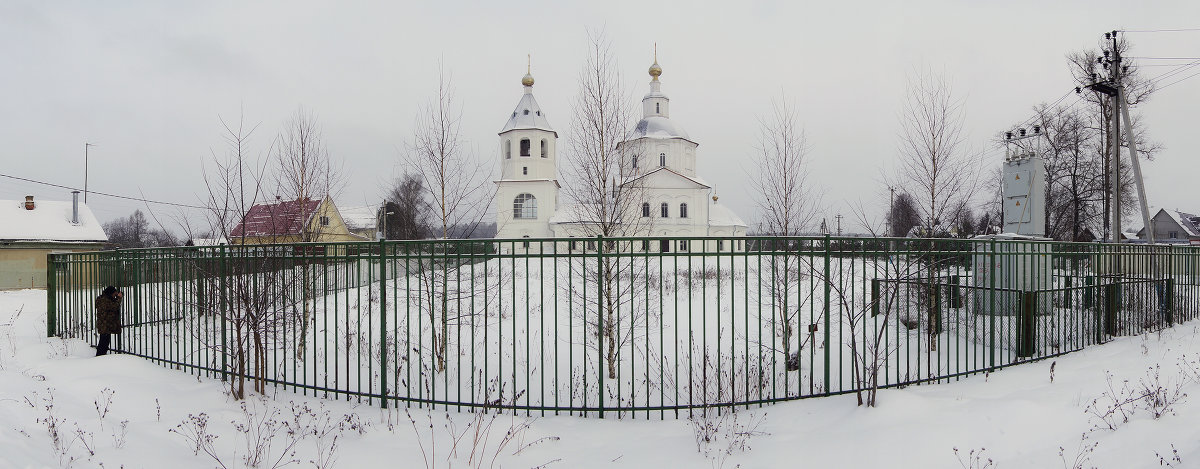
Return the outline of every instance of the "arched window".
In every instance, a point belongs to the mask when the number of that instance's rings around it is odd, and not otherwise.
[[[664,153],[660,153],[660,166],[666,166],[666,154]]]
[[[655,103],[655,112],[657,113],[661,113],[660,107],[660,103]]]
[[[505,154],[505,158],[507,159],[511,159],[511,140],[506,139],[504,143]]]
[[[650,204],[648,203],[643,203],[642,206],[642,217],[650,217]]]
[[[681,203],[680,206],[680,218],[688,218],[687,204],[685,203]]]
[[[531,144],[529,139],[520,139],[520,156],[525,157],[530,156],[530,148]]]
[[[724,250],[724,240],[718,240],[717,243],[717,250],[720,251]]]
[[[525,235],[521,238],[527,239],[521,243],[523,244],[523,248],[528,249],[530,245],[530,241],[526,240],[531,237],[529,235]]]
[[[663,202],[660,207],[661,215],[662,218],[667,218],[669,215],[669,207],[668,203],[664,202]]]
[[[515,198],[513,204],[513,217],[516,219],[537,219],[537,204],[536,199],[532,194],[522,193]]]
[[[631,158],[632,162],[632,168],[636,170],[638,167],[638,159],[637,155],[633,155]]]
[[[543,139],[542,139],[540,143],[540,154],[541,158],[547,158],[548,156],[548,147],[547,140]]]

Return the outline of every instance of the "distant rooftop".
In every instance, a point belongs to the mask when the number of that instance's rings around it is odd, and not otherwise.
[[[35,197],[33,210],[26,209],[24,200],[0,200],[0,241],[47,241],[70,242],[104,242],[109,239],[91,211],[84,203],[79,203],[79,224],[72,223],[72,201],[37,200]]]

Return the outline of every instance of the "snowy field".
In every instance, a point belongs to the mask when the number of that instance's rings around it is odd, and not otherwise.
[[[228,396],[221,381],[197,377],[130,356],[92,357],[93,350],[81,340],[45,339],[45,292],[28,290],[0,294],[0,467],[168,467],[181,468],[242,467],[257,454],[261,468],[297,460],[290,467],[937,467],[984,467],[990,458],[996,467],[1196,467],[1200,462],[1200,430],[1193,423],[1200,414],[1194,395],[1200,394],[1200,322],[1193,321],[1156,334],[1121,338],[1071,354],[950,383],[881,390],[878,409],[857,407],[853,395],[788,402],[705,420],[601,420],[564,416],[535,418],[486,416],[415,409],[382,410],[375,406],[312,398],[268,388],[269,397],[249,399],[246,410]],[[697,442],[705,434],[711,435],[710,443]],[[971,451],[984,457],[972,462]]]

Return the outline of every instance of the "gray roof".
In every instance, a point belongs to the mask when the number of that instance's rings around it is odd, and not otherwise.
[[[534,129],[555,132],[548,121],[545,114],[541,109],[532,93],[532,87],[526,87],[525,93],[520,100],[507,122],[499,133],[502,134],[511,130],[524,129]]]

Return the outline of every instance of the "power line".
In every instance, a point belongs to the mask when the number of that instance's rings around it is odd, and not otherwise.
[[[1189,32],[1200,31],[1200,28],[1182,28],[1180,29],[1166,29],[1144,30],[1119,30],[1119,32],[1128,33],[1145,33],[1168,32]]]
[[[1189,79],[1200,75],[1199,71],[1188,76],[1170,83],[1162,86],[1158,89],[1161,90]]]
[[[96,191],[89,191],[90,193],[110,197],[141,202],[195,209],[207,210],[210,208],[200,206],[171,202],[160,201],[108,193]],[[31,179],[0,173],[0,177],[4,177],[17,180],[75,191],[79,191],[82,189]]]

